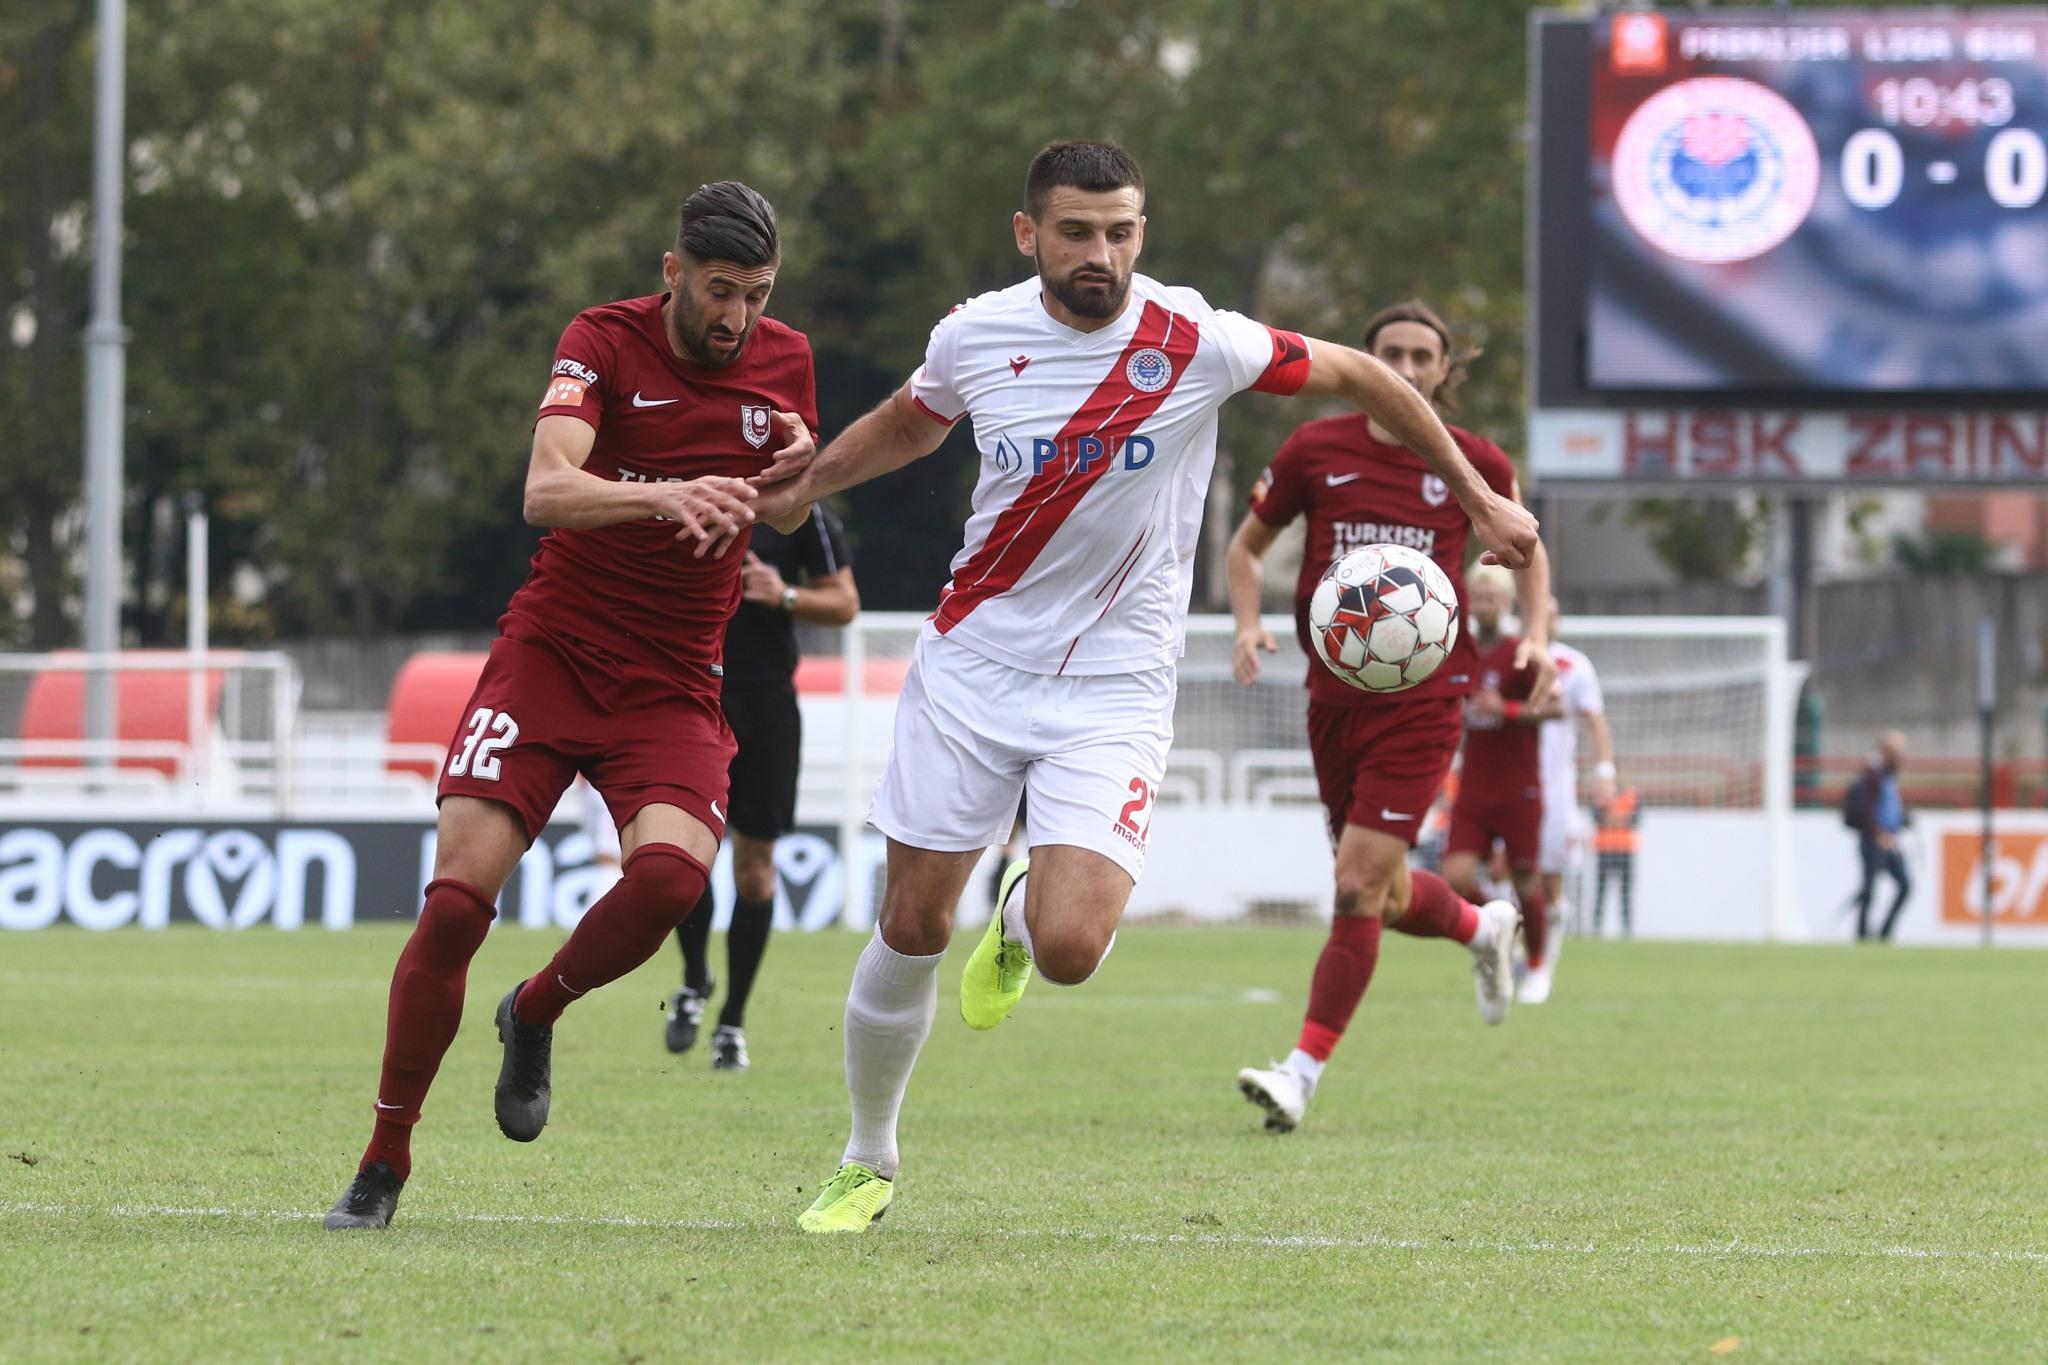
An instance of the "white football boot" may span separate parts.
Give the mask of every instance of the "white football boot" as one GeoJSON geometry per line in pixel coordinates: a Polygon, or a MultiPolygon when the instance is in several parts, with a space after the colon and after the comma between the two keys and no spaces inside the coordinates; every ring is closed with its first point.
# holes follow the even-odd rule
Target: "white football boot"
{"type": "Polygon", "coordinates": [[[1282,1063],[1276,1062],[1265,1069],[1247,1067],[1238,1073],[1238,1088],[1246,1100],[1265,1110],[1265,1130],[1277,1134],[1292,1131],[1301,1121],[1314,1086],[1282,1063]]]}
{"type": "Polygon", "coordinates": [[[1512,968],[1513,949],[1520,922],[1520,913],[1510,902],[1495,899],[1481,907],[1479,912],[1490,930],[1485,948],[1473,948],[1475,989],[1480,1016],[1488,1025],[1498,1025],[1504,1020],[1515,995],[1512,968]]]}
{"type": "Polygon", "coordinates": [[[1542,966],[1529,968],[1516,988],[1515,997],[1518,1002],[1533,1005],[1546,1003],[1552,992],[1554,964],[1547,962],[1542,966]]]}

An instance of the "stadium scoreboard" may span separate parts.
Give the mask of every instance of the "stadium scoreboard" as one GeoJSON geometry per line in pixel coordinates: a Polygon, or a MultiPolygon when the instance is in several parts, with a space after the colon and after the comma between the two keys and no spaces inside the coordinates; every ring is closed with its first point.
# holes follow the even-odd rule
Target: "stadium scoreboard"
{"type": "Polygon", "coordinates": [[[1532,22],[1531,109],[1537,136],[1530,177],[1531,472],[1537,481],[1714,479],[1746,482],[2039,482],[2048,475],[2048,7],[1970,9],[1624,10],[1594,16],[1538,14],[1532,22]]]}

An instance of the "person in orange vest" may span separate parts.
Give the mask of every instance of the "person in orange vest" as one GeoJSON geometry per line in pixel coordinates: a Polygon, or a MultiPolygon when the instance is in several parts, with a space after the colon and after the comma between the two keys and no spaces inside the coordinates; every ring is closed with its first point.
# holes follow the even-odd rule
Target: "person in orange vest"
{"type": "Polygon", "coordinates": [[[1596,874],[1592,908],[1592,930],[1596,938],[1600,933],[1609,877],[1616,881],[1619,895],[1620,920],[1623,937],[1632,937],[1632,895],[1633,867],[1640,840],[1639,822],[1640,812],[1638,793],[1632,785],[1617,788],[1610,800],[1596,804],[1594,844],[1596,859],[1596,874]]]}

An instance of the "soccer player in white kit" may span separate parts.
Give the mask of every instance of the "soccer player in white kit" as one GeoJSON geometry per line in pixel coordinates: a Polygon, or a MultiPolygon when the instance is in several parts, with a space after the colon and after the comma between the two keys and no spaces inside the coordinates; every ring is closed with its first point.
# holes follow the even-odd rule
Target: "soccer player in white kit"
{"type": "Polygon", "coordinates": [[[1013,228],[1018,251],[1037,262],[1036,277],[961,304],[933,329],[924,362],[904,386],[825,449],[801,481],[763,489],[754,514],[765,519],[929,455],[962,418],[970,418],[980,467],[964,541],[936,610],[922,631],[897,709],[894,748],[869,816],[890,842],[877,930],[859,958],[846,1005],[845,1054],[853,1126],[840,1168],[799,1222],[807,1232],[862,1231],[888,1207],[898,1164],[896,1121],[914,1064],[936,1014],[936,978],[957,904],[981,852],[1006,840],[1022,793],[1029,855],[1005,871],[996,913],[962,978],[962,1015],[972,1027],[991,1028],[1013,1008],[1034,970],[1057,984],[1084,982],[1105,955],[1143,862],[1154,797],[1170,743],[1176,677],[1221,403],[1243,389],[1350,400],[1423,457],[1468,512],[1480,540],[1510,566],[1528,562],[1537,541],[1534,517],[1488,487],[1414,388],[1364,353],[1272,328],[1134,272],[1144,235],[1142,174],[1127,153],[1102,142],[1062,142],[1034,157],[1013,228]]]}
{"type": "MultiPolygon", "coordinates": [[[[1566,915],[1563,886],[1578,836],[1577,756],[1579,724],[1582,720],[1593,741],[1596,762],[1596,802],[1612,799],[1615,775],[1612,738],[1604,713],[1604,700],[1596,669],[1581,651],[1556,641],[1560,614],[1555,596],[1548,603],[1551,654],[1557,671],[1557,696],[1564,714],[1541,723],[1539,733],[1539,766],[1543,805],[1538,864],[1549,914],[1561,924],[1566,915]]],[[[1539,1004],[1549,999],[1563,934],[1552,933],[1548,958],[1539,965],[1532,965],[1517,986],[1516,997],[1520,1003],[1539,1004]]]]}

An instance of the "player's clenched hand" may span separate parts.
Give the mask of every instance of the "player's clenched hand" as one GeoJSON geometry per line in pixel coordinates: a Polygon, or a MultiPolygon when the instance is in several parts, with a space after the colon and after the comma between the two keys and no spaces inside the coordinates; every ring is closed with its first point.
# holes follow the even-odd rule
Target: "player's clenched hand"
{"type": "Polygon", "coordinates": [[[1277,642],[1270,632],[1261,628],[1237,631],[1233,653],[1233,675],[1240,686],[1251,686],[1261,674],[1260,652],[1272,653],[1277,651],[1277,642]]]}
{"type": "Polygon", "coordinates": [[[1556,664],[1547,647],[1540,647],[1533,641],[1524,638],[1517,647],[1514,667],[1519,671],[1526,669],[1533,672],[1534,678],[1527,704],[1531,709],[1541,708],[1550,699],[1557,680],[1556,664]]]}
{"type": "Polygon", "coordinates": [[[774,484],[796,477],[807,468],[817,451],[814,437],[799,414],[778,411],[773,414],[773,420],[785,436],[784,444],[776,451],[768,467],[750,479],[757,486],[774,484]]]}
{"type": "Polygon", "coordinates": [[[1505,711],[1504,700],[1497,690],[1482,687],[1469,694],[1465,707],[1468,719],[1479,721],[1483,728],[1497,728],[1503,719],[1505,711]]]}
{"type": "Polygon", "coordinates": [[[1467,509],[1474,532],[1489,552],[1481,557],[1485,562],[1501,564],[1511,569],[1524,568],[1532,562],[1539,542],[1539,524],[1535,516],[1519,503],[1490,492],[1486,501],[1479,509],[1467,509]]]}
{"type": "Polygon", "coordinates": [[[683,482],[650,484],[649,488],[659,506],[659,515],[679,525],[676,541],[695,541],[694,557],[721,556],[734,539],[756,519],[751,503],[758,494],[746,480],[720,476],[708,476],[683,482]]]}

